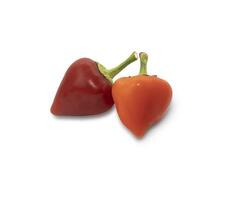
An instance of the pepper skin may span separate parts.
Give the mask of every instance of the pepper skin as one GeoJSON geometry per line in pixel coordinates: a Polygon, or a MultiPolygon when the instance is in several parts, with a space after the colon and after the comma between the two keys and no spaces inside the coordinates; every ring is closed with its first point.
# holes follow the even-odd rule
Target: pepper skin
{"type": "Polygon", "coordinates": [[[171,101],[172,97],[172,89],[168,82],[159,78],[156,76],[151,76],[147,75],[146,68],[147,58],[147,54],[143,53],[140,53],[141,67],[139,75],[131,77],[127,77],[118,79],[114,84],[112,88],[112,94],[119,117],[122,122],[135,136],[139,138],[143,136],[146,132],[150,126],[157,122],[164,116],[171,101]]]}
{"type": "Polygon", "coordinates": [[[51,112],[55,115],[77,116],[92,115],[101,113],[106,111],[111,108],[114,103],[111,93],[112,83],[112,78],[117,74],[124,68],[129,64],[137,59],[136,55],[134,52],[130,57],[118,66],[112,69],[108,70],[98,63],[88,58],[82,58],[76,61],[70,66],[65,74],[63,79],[58,89],[51,108],[51,112]]]}

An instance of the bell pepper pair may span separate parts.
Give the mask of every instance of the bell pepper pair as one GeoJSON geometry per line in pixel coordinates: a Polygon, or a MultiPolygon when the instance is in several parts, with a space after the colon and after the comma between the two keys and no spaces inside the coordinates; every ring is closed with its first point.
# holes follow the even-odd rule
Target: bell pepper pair
{"type": "Polygon", "coordinates": [[[87,58],[82,58],[74,62],[68,69],[58,89],[50,111],[55,115],[77,116],[92,115],[98,114],[107,111],[115,102],[116,109],[120,119],[125,126],[137,137],[143,137],[149,127],[161,119],[166,112],[172,97],[172,89],[168,82],[155,76],[151,76],[147,75],[147,65],[148,55],[143,52],[139,54],[140,60],[140,70],[139,75],[131,77],[124,77],[117,80],[113,84],[112,79],[127,66],[138,59],[136,52],[133,52],[127,59],[116,67],[108,69],[99,63],[87,58]]]}

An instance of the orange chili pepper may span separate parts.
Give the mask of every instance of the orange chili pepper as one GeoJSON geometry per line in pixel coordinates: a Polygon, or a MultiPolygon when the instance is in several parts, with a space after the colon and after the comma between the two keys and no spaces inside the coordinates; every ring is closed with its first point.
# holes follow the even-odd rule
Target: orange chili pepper
{"type": "Polygon", "coordinates": [[[145,53],[140,53],[140,71],[139,75],[131,77],[126,77],[118,79],[114,84],[112,88],[112,94],[119,117],[123,124],[137,137],[141,137],[145,134],[149,127],[160,120],[166,112],[172,98],[172,89],[168,82],[155,76],[151,76],[147,75],[147,65],[148,55],[145,53]]]}

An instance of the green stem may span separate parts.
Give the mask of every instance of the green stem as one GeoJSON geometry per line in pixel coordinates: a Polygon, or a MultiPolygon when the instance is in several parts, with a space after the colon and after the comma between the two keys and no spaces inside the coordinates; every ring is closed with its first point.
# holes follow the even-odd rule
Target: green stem
{"type": "Polygon", "coordinates": [[[140,62],[140,69],[139,74],[142,75],[147,75],[147,68],[148,56],[145,52],[141,52],[140,54],[139,52],[140,62]]]}
{"type": "Polygon", "coordinates": [[[137,53],[135,52],[133,52],[128,58],[116,67],[115,67],[111,69],[107,70],[107,75],[109,75],[111,79],[113,78],[121,71],[127,66],[138,59],[137,57],[137,53]]]}
{"type": "Polygon", "coordinates": [[[103,73],[103,76],[112,83],[113,83],[112,79],[121,71],[127,66],[131,63],[137,60],[138,58],[137,53],[135,52],[133,52],[128,58],[116,67],[112,68],[113,69],[108,69],[101,64],[97,62],[96,61],[99,70],[102,75],[103,73]]]}

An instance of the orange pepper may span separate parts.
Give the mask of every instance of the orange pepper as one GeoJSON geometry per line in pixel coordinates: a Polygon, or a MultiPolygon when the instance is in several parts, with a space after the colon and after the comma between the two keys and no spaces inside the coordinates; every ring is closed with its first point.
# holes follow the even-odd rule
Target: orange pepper
{"type": "Polygon", "coordinates": [[[142,137],[151,126],[162,118],[166,112],[172,98],[172,89],[168,82],[155,76],[151,76],[147,75],[147,65],[148,55],[145,53],[139,53],[141,66],[139,75],[131,77],[126,77],[118,79],[114,84],[112,88],[112,94],[115,105],[120,119],[125,126],[138,138],[142,137]]]}

